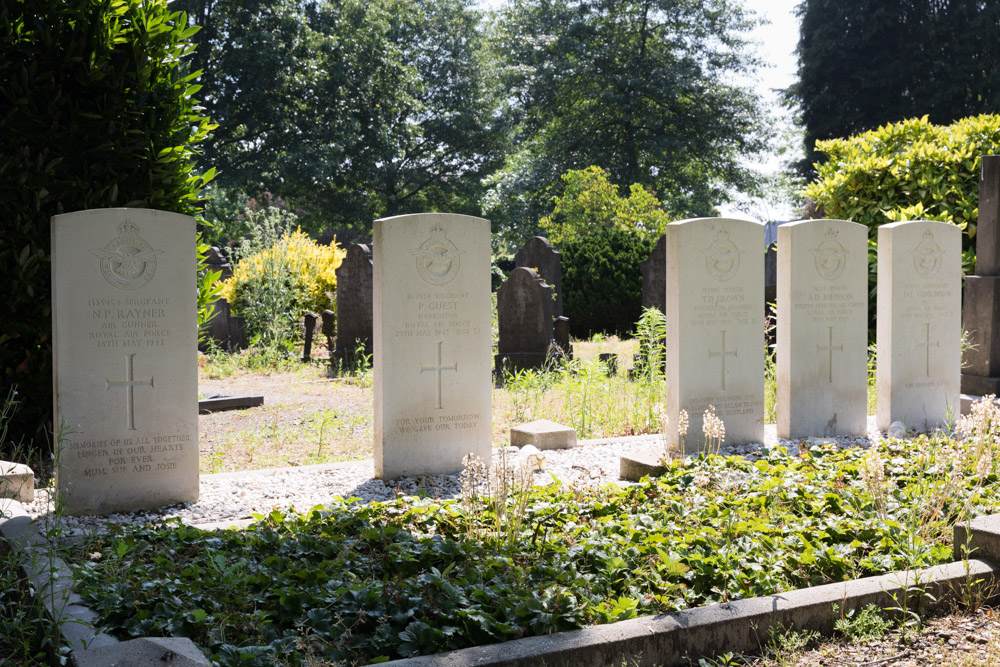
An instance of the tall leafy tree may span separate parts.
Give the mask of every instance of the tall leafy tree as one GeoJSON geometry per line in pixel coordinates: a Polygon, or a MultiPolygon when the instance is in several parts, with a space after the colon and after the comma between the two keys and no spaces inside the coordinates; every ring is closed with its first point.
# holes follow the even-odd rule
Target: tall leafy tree
{"type": "Polygon", "coordinates": [[[805,131],[806,158],[798,167],[803,174],[813,175],[812,164],[822,157],[815,149],[815,141],[845,137],[905,119],[926,116],[934,123],[947,124],[964,117],[1000,111],[1000,41],[996,37],[1000,28],[1000,3],[972,0],[803,0],[797,9],[801,22],[798,50],[798,82],[786,91],[789,99],[798,104],[805,131]]]}
{"type": "Polygon", "coordinates": [[[367,226],[375,216],[440,208],[478,213],[478,190],[495,145],[491,92],[480,58],[479,16],[466,0],[181,0],[203,28],[196,59],[202,69],[207,109],[219,126],[207,149],[207,157],[219,166],[219,184],[254,195],[267,192],[290,203],[306,226],[359,223],[367,226]]]}
{"type": "Polygon", "coordinates": [[[726,199],[727,188],[754,189],[757,179],[741,159],[762,149],[764,141],[762,107],[754,92],[733,82],[738,76],[755,70],[757,62],[747,49],[745,38],[754,21],[734,2],[726,0],[515,0],[501,12],[494,38],[495,56],[502,67],[516,146],[502,170],[492,179],[491,208],[516,236],[531,232],[538,218],[549,210],[561,173],[594,165],[607,170],[617,185],[641,184],[654,190],[672,215],[711,214],[714,205],[726,199]]]}

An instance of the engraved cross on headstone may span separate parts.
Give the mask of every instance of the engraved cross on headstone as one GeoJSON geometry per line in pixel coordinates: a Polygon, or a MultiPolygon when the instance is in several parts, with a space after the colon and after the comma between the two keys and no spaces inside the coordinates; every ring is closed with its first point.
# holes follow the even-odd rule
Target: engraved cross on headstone
{"type": "Polygon", "coordinates": [[[134,380],[133,366],[135,353],[130,353],[126,355],[126,380],[122,381],[113,381],[106,379],[106,392],[112,388],[122,387],[126,388],[126,429],[132,431],[137,430],[134,421],[134,387],[139,386],[147,386],[154,389],[153,377],[147,380],[134,380]]]}
{"type": "Polygon", "coordinates": [[[828,382],[832,382],[832,351],[839,351],[843,352],[843,344],[834,346],[832,342],[833,337],[832,333],[833,327],[832,325],[828,326],[829,338],[829,344],[826,346],[817,345],[817,351],[828,351],[829,360],[828,361],[828,382]]]}
{"type": "Polygon", "coordinates": [[[726,364],[725,360],[727,356],[738,357],[738,350],[727,350],[725,341],[726,335],[726,330],[720,330],[722,341],[721,351],[715,351],[709,350],[709,358],[717,357],[721,357],[721,388],[724,392],[726,389],[726,364]]]}
{"type": "Polygon", "coordinates": [[[925,341],[921,343],[916,343],[917,347],[925,346],[925,375],[929,378],[929,351],[930,347],[939,347],[939,341],[931,342],[929,332],[930,322],[925,322],[925,341]]]}
{"type": "Polygon", "coordinates": [[[442,371],[447,370],[457,371],[457,362],[453,364],[447,365],[442,365],[442,349],[443,341],[437,341],[437,366],[427,366],[421,363],[420,370],[421,374],[426,371],[434,371],[437,375],[437,382],[436,405],[435,409],[439,410],[442,409],[442,394],[441,375],[442,371]]]}

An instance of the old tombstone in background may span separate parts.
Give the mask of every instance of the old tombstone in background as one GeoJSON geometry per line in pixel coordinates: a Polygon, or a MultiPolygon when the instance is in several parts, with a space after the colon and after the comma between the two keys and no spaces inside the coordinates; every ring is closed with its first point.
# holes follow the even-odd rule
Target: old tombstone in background
{"type": "Polygon", "coordinates": [[[553,338],[553,288],[542,279],[534,269],[525,267],[516,267],[509,275],[497,292],[498,337],[498,352],[495,358],[495,369],[497,380],[503,380],[504,373],[529,368],[543,368],[549,360],[553,338]]]}
{"type": "Polygon", "coordinates": [[[311,361],[312,347],[316,325],[319,318],[315,313],[306,313],[303,318],[304,338],[304,347],[302,361],[307,362],[311,361]]]}
{"type": "Polygon", "coordinates": [[[658,239],[649,257],[640,263],[640,268],[642,279],[642,305],[643,309],[653,307],[658,308],[661,312],[665,312],[666,281],[666,234],[662,234],[658,239]]]}
{"type": "Polygon", "coordinates": [[[725,444],[760,443],[764,436],[763,260],[763,225],[755,222],[721,218],[702,218],[667,225],[666,319],[676,325],[667,327],[666,360],[667,398],[667,448],[681,445],[678,427],[680,410],[687,411],[690,426],[682,444],[687,451],[699,449],[703,440],[702,425],[703,415],[712,405],[725,426],[725,444]]]}
{"type": "Polygon", "coordinates": [[[778,436],[785,438],[846,435],[862,436],[867,433],[867,365],[868,283],[867,226],[841,220],[807,220],[778,227],[777,305],[777,394],[776,411],[778,436]]]}
{"type": "Polygon", "coordinates": [[[328,349],[333,356],[335,347],[335,337],[336,331],[335,326],[336,316],[334,312],[330,310],[324,310],[320,315],[323,335],[326,339],[328,349]]]}
{"type": "Polygon", "coordinates": [[[553,312],[554,317],[562,316],[563,312],[562,306],[563,302],[562,295],[560,253],[554,249],[546,237],[534,236],[517,252],[514,259],[515,267],[525,267],[535,269],[543,281],[552,287],[555,297],[553,312]]]}
{"type": "Polygon", "coordinates": [[[961,261],[962,230],[953,224],[930,221],[911,221],[882,225],[878,230],[878,276],[876,336],[876,426],[885,432],[894,421],[902,421],[907,428],[927,431],[958,417],[960,407],[961,344],[962,334],[961,307],[962,270],[961,261]]]}
{"type": "Polygon", "coordinates": [[[573,359],[573,347],[570,341],[569,326],[569,318],[563,316],[555,317],[553,324],[553,334],[555,342],[559,347],[562,354],[566,359],[573,359]]]}
{"type": "Polygon", "coordinates": [[[373,352],[373,270],[372,251],[367,244],[352,244],[347,250],[341,265],[336,269],[337,283],[336,349],[330,357],[351,366],[357,361],[356,356],[359,349],[369,356],[373,352]]]}
{"type": "Polygon", "coordinates": [[[195,277],[195,220],[184,215],[141,209],[103,209],[63,214],[52,218],[52,302],[54,369],[54,423],[61,434],[57,449],[57,488],[69,514],[101,514],[158,507],[199,498],[197,340],[195,277]]]}
{"type": "Polygon", "coordinates": [[[216,270],[220,272],[220,276],[219,280],[228,280],[233,274],[231,264],[219,248],[215,246],[210,246],[206,254],[206,262],[210,270],[216,270]]]}
{"type": "Polygon", "coordinates": [[[487,220],[468,216],[432,213],[401,216],[374,221],[374,393],[375,475],[382,478],[459,472],[465,456],[472,453],[488,463],[491,458],[492,379],[491,370],[490,224],[487,220]]]}
{"type": "Polygon", "coordinates": [[[975,274],[964,278],[964,329],[967,333],[969,344],[963,352],[964,365],[961,377],[961,392],[978,396],[1000,395],[1000,156],[984,155],[981,159],[981,177],[979,194],[978,223],[976,230],[976,255],[975,274]]]}

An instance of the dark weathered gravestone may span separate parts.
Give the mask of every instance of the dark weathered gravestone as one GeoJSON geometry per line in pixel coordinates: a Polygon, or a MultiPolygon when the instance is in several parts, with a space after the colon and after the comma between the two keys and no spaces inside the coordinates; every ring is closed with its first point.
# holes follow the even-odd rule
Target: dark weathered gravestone
{"type": "Polygon", "coordinates": [[[233,275],[232,266],[218,247],[213,246],[208,249],[206,256],[206,262],[210,270],[216,270],[221,271],[220,280],[226,280],[233,275]]]}
{"type": "Polygon", "coordinates": [[[313,313],[307,313],[304,317],[304,343],[303,362],[308,362],[311,358],[312,345],[318,316],[313,313]]]}
{"type": "Polygon", "coordinates": [[[332,354],[335,349],[335,323],[336,317],[334,312],[330,310],[324,310],[320,315],[322,323],[322,332],[326,339],[328,350],[330,350],[332,354]]]}
{"type": "Polygon", "coordinates": [[[359,348],[363,348],[365,354],[372,354],[373,328],[373,268],[371,248],[365,244],[353,244],[347,250],[346,255],[340,267],[336,270],[337,280],[337,335],[335,357],[340,360],[352,359],[359,348]]]}
{"type": "Polygon", "coordinates": [[[979,214],[976,232],[976,261],[975,274],[964,278],[963,328],[968,334],[968,345],[963,353],[963,371],[961,377],[961,392],[975,395],[1000,394],[1000,156],[984,156],[980,159],[982,164],[979,197],[979,214]]]}
{"type": "Polygon", "coordinates": [[[559,346],[561,354],[568,359],[573,359],[573,349],[570,342],[569,329],[569,318],[563,316],[554,318],[553,327],[553,334],[555,342],[559,346]]]}
{"type": "Polygon", "coordinates": [[[515,267],[524,267],[535,269],[538,273],[539,277],[552,287],[555,297],[553,316],[558,317],[562,315],[562,295],[560,253],[554,249],[546,237],[536,236],[530,239],[518,252],[515,256],[515,267]]]}
{"type": "Polygon", "coordinates": [[[648,259],[640,263],[640,267],[642,278],[642,305],[643,309],[653,307],[658,308],[661,312],[665,312],[666,281],[666,234],[662,234],[658,239],[648,259]]]}
{"type": "Polygon", "coordinates": [[[552,287],[545,282],[533,268],[516,267],[497,291],[497,305],[499,332],[498,351],[495,360],[498,377],[502,377],[502,371],[541,367],[545,365],[553,337],[553,310],[552,287]]]}

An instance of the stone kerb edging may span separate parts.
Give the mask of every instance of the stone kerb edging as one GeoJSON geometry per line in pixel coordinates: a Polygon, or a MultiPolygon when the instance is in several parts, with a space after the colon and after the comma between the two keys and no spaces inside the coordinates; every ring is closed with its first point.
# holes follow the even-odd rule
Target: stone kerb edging
{"type": "Polygon", "coordinates": [[[99,615],[84,604],[82,598],[72,590],[74,581],[71,569],[55,554],[47,540],[24,510],[20,502],[10,499],[0,499],[0,538],[6,547],[19,562],[21,568],[46,612],[53,627],[61,635],[62,643],[70,647],[73,662],[77,667],[160,664],[167,659],[175,667],[199,667],[211,664],[189,638],[142,638],[123,642],[94,628],[99,615]]]}
{"type": "MultiPolygon", "coordinates": [[[[1000,579],[1000,514],[982,517],[954,526],[954,542],[956,554],[966,550],[977,558],[922,569],[812,587],[766,596],[564,632],[388,662],[391,667],[465,667],[469,665],[501,667],[526,667],[544,664],[550,667],[595,667],[633,660],[636,667],[686,664],[700,657],[756,650],[768,640],[769,627],[778,626],[791,630],[814,630],[827,635],[833,632],[835,604],[843,613],[873,604],[881,608],[899,607],[906,588],[917,587],[933,596],[925,607],[932,609],[952,602],[954,595],[970,585],[980,586],[980,592],[995,591],[1000,579]]],[[[21,566],[66,644],[73,648],[72,659],[76,667],[101,667],[114,664],[153,665],[169,659],[175,667],[211,665],[189,638],[143,638],[121,642],[93,627],[98,617],[72,590],[72,572],[64,562],[49,551],[49,545],[18,501],[0,499],[0,537],[20,561],[21,566]]]]}
{"type": "Polygon", "coordinates": [[[768,641],[770,627],[777,626],[791,630],[813,630],[829,636],[835,623],[833,605],[845,612],[874,604],[881,608],[899,607],[906,587],[917,587],[933,596],[924,608],[933,609],[951,602],[957,592],[970,585],[982,586],[981,591],[992,591],[1000,581],[1000,545],[1000,515],[993,515],[955,526],[956,553],[966,546],[976,555],[990,560],[972,559],[916,570],[806,588],[773,595],[712,605],[668,614],[626,620],[611,624],[428,655],[381,663],[393,667],[537,667],[599,667],[621,663],[628,658],[635,667],[686,665],[699,658],[716,656],[728,652],[756,651],[768,641]]]}

